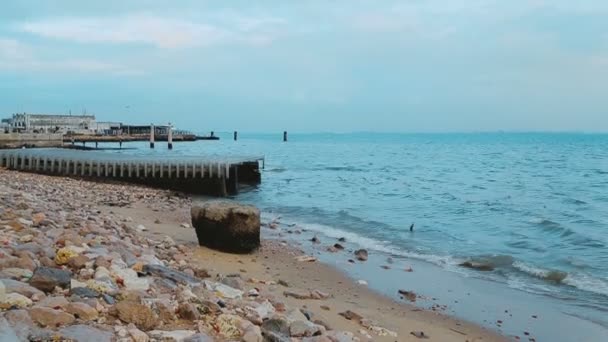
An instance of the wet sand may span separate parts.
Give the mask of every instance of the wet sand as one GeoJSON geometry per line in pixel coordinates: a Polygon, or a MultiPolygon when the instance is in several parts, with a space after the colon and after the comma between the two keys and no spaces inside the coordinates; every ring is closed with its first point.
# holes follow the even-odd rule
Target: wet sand
{"type": "Polygon", "coordinates": [[[298,262],[295,257],[302,255],[303,251],[296,247],[277,240],[264,240],[262,248],[252,255],[238,255],[222,253],[198,246],[194,229],[181,227],[183,223],[190,223],[189,206],[170,212],[155,211],[142,204],[136,204],[129,207],[120,208],[112,207],[101,207],[102,212],[112,212],[129,217],[148,228],[147,234],[154,236],[167,235],[195,250],[193,263],[208,269],[212,275],[239,273],[245,279],[252,278],[263,281],[285,281],[290,287],[273,284],[269,285],[258,283],[259,290],[266,295],[273,297],[291,307],[305,308],[313,313],[313,319],[319,319],[332,328],[353,332],[363,340],[384,341],[416,341],[421,340],[410,332],[422,332],[429,337],[428,341],[504,341],[509,339],[495,332],[477,325],[459,320],[439,312],[423,310],[411,304],[396,301],[371,290],[366,285],[360,285],[333,266],[320,262],[298,262]],[[354,321],[349,321],[338,314],[349,309],[365,318],[372,319],[379,326],[397,333],[397,337],[387,336],[379,336],[361,326],[354,321]],[[324,300],[302,300],[284,297],[283,292],[294,289],[318,290],[331,294],[331,298],[324,300]]]}

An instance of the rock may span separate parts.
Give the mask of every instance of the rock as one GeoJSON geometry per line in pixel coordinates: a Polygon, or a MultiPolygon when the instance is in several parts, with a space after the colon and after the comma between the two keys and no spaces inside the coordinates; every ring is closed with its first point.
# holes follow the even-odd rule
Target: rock
{"type": "Polygon", "coordinates": [[[72,295],[84,298],[96,298],[100,296],[100,293],[92,289],[85,287],[73,287],[73,285],[70,291],[70,295],[72,295]]]}
{"type": "Polygon", "coordinates": [[[56,252],[55,261],[57,265],[63,265],[67,264],[70,259],[79,255],[79,254],[74,247],[70,246],[69,247],[65,247],[60,249],[56,252]]]}
{"type": "Polygon", "coordinates": [[[243,320],[241,317],[235,315],[227,314],[222,314],[216,318],[215,325],[214,325],[217,332],[223,337],[228,340],[235,339],[239,339],[241,336],[241,332],[240,327],[243,320]]]}
{"type": "Polygon", "coordinates": [[[363,249],[358,249],[360,250],[355,251],[355,253],[354,253],[356,257],[359,261],[367,261],[368,259],[368,254],[367,250],[363,249]]]}
{"type": "Polygon", "coordinates": [[[344,248],[344,246],[340,245],[342,244],[337,243],[332,246],[338,250],[343,250],[344,248]]]}
{"type": "Polygon", "coordinates": [[[174,301],[173,302],[168,299],[162,299],[155,301],[154,305],[157,312],[160,320],[164,322],[168,322],[173,321],[177,319],[176,312],[177,308],[174,301]]]}
{"type": "Polygon", "coordinates": [[[473,261],[466,261],[458,265],[460,266],[477,270],[482,271],[492,271],[494,270],[494,266],[488,263],[477,262],[473,261]]]}
{"type": "Polygon", "coordinates": [[[27,226],[31,226],[33,225],[33,221],[27,220],[23,218],[18,218],[17,221],[21,224],[27,226]]]}
{"type": "Polygon", "coordinates": [[[193,206],[191,210],[192,223],[195,228],[198,239],[200,245],[227,252],[248,253],[252,251],[260,246],[260,213],[258,209],[252,206],[239,204],[234,202],[220,201],[208,201],[199,206],[193,206]]]}
{"type": "Polygon", "coordinates": [[[183,303],[179,305],[178,310],[178,314],[182,319],[191,320],[199,320],[200,318],[200,314],[197,309],[193,304],[189,303],[183,303]]]}
{"type": "MultiPolygon", "coordinates": [[[[183,338],[183,342],[214,342],[215,340],[210,336],[206,334],[201,333],[197,333],[193,335],[184,339],[183,338]]],[[[262,340],[258,341],[261,342],[261,341],[262,340]]]]}
{"type": "Polygon", "coordinates": [[[9,293],[5,295],[4,300],[0,302],[0,309],[23,308],[27,308],[33,304],[32,300],[25,296],[18,293],[9,293]]]}
{"type": "Polygon", "coordinates": [[[322,299],[326,299],[330,297],[330,295],[321,291],[317,290],[310,291],[294,289],[292,289],[288,291],[284,291],[283,293],[285,297],[290,297],[303,300],[308,299],[315,299],[317,300],[322,299]]]}
{"type": "Polygon", "coordinates": [[[90,326],[84,325],[73,325],[59,330],[59,334],[64,338],[76,342],[110,342],[114,341],[114,334],[108,331],[104,331],[90,326]]]}
{"type": "Polygon", "coordinates": [[[243,290],[244,283],[243,282],[240,277],[223,277],[220,282],[223,284],[239,290],[243,290]]]}
{"type": "Polygon", "coordinates": [[[0,279],[0,282],[2,282],[5,288],[5,292],[8,293],[12,292],[21,294],[31,299],[33,296],[44,297],[45,295],[43,292],[33,287],[26,283],[19,281],[11,279],[0,279]]]}
{"type": "Polygon", "coordinates": [[[309,337],[315,335],[320,329],[314,324],[308,321],[295,321],[290,324],[289,328],[290,336],[293,337],[309,337]]]}
{"type": "Polygon", "coordinates": [[[243,342],[262,342],[264,339],[258,326],[254,328],[246,330],[241,338],[243,342]]]}
{"type": "Polygon", "coordinates": [[[299,262],[314,262],[318,259],[314,257],[306,255],[304,255],[296,257],[296,260],[299,262]]]}
{"type": "Polygon", "coordinates": [[[4,341],[8,342],[15,341],[19,341],[20,339],[16,332],[14,331],[13,327],[9,324],[5,318],[1,317],[0,318],[0,341],[4,341]]]}
{"type": "Polygon", "coordinates": [[[416,293],[412,291],[400,290],[398,290],[398,293],[404,297],[406,299],[412,302],[415,302],[417,297],[416,293]]]}
{"type": "Polygon", "coordinates": [[[46,215],[43,213],[37,213],[32,216],[32,221],[35,226],[37,226],[41,224],[46,218],[46,215]]]}
{"type": "Polygon", "coordinates": [[[413,331],[409,333],[418,338],[423,339],[427,339],[430,337],[422,331],[413,331]]]}
{"type": "Polygon", "coordinates": [[[208,281],[204,281],[205,287],[209,290],[216,292],[217,295],[223,298],[227,298],[232,299],[241,298],[244,292],[242,291],[220,283],[216,283],[208,281]]]}
{"type": "Polygon", "coordinates": [[[346,242],[346,238],[342,237],[337,240],[340,242],[346,242]]]}
{"type": "Polygon", "coordinates": [[[22,236],[19,239],[20,242],[23,243],[31,242],[33,239],[33,235],[29,234],[22,236]]]}
{"type": "Polygon", "coordinates": [[[311,239],[312,242],[317,244],[321,242],[320,241],[316,235],[311,239]]]}
{"type": "Polygon", "coordinates": [[[348,320],[353,320],[359,323],[363,318],[362,316],[350,310],[347,310],[347,311],[339,313],[339,315],[347,319],[348,320]]]}
{"type": "Polygon", "coordinates": [[[133,324],[131,322],[127,328],[127,330],[134,342],[148,342],[149,338],[147,334],[140,330],[133,324]]]}
{"type": "Polygon", "coordinates": [[[6,288],[3,282],[1,280],[0,283],[0,302],[3,302],[6,298],[6,288]]]}
{"type": "Polygon", "coordinates": [[[9,278],[17,280],[26,279],[30,279],[33,274],[32,270],[21,268],[6,268],[1,271],[0,272],[0,277],[5,278],[9,278]]]}
{"type": "Polygon", "coordinates": [[[74,270],[78,270],[84,267],[86,263],[90,260],[87,256],[81,255],[77,255],[77,256],[70,258],[67,263],[67,266],[74,270]]]}
{"type": "Polygon", "coordinates": [[[188,229],[189,228],[191,228],[190,224],[186,223],[182,223],[181,225],[180,223],[180,227],[188,229]]]}
{"type": "Polygon", "coordinates": [[[140,329],[147,331],[155,328],[158,324],[158,318],[154,312],[148,307],[144,305],[134,302],[128,301],[124,301],[119,303],[115,306],[117,313],[118,318],[124,322],[128,323],[132,323],[140,329]]]}
{"type": "Polygon", "coordinates": [[[204,309],[204,313],[207,314],[218,314],[222,312],[221,307],[216,303],[209,300],[202,300],[200,306],[204,309]]]}
{"type": "Polygon", "coordinates": [[[55,310],[50,308],[35,306],[37,307],[32,307],[29,311],[30,316],[33,321],[43,326],[47,326],[52,328],[63,325],[67,325],[71,324],[75,321],[75,317],[72,315],[59,310],[55,310]]]}
{"type": "Polygon", "coordinates": [[[46,307],[54,309],[65,309],[71,303],[63,296],[55,296],[51,297],[48,297],[38,302],[37,306],[44,307],[46,307]]]}
{"type": "Polygon", "coordinates": [[[148,278],[139,278],[136,271],[128,268],[120,268],[116,266],[111,266],[112,270],[111,273],[114,279],[121,282],[127,290],[132,291],[147,291],[150,285],[148,278]]]}
{"type": "Polygon", "coordinates": [[[45,292],[51,292],[56,288],[54,287],[69,288],[70,286],[71,276],[71,272],[63,270],[41,266],[41,267],[36,268],[32,277],[29,282],[30,285],[36,288],[45,292]]]}
{"type": "Polygon", "coordinates": [[[35,326],[28,313],[26,310],[12,310],[5,312],[4,317],[8,323],[8,325],[12,328],[12,332],[15,333],[18,338],[16,339],[2,339],[7,335],[2,335],[6,333],[2,326],[2,319],[0,316],[0,341],[6,342],[13,341],[26,341],[30,340],[30,336],[35,335],[39,335],[39,328],[35,326]]]}
{"type": "Polygon", "coordinates": [[[148,264],[143,266],[142,274],[143,273],[171,280],[178,284],[187,285],[193,286],[201,283],[200,279],[193,277],[183,272],[177,271],[164,266],[148,264]]]}
{"type": "Polygon", "coordinates": [[[137,231],[141,232],[149,230],[144,226],[145,225],[140,224],[136,227],[137,231]]]}
{"type": "Polygon", "coordinates": [[[98,318],[98,313],[96,309],[84,303],[79,302],[75,302],[69,304],[66,309],[67,312],[84,321],[89,321],[94,320],[98,318]]]}
{"type": "Polygon", "coordinates": [[[284,336],[289,336],[290,332],[290,329],[288,321],[282,318],[272,318],[263,322],[261,328],[263,335],[268,335],[269,333],[273,333],[284,336]]]}
{"type": "Polygon", "coordinates": [[[165,331],[155,330],[153,331],[149,331],[148,334],[151,337],[158,340],[169,342],[184,342],[187,338],[191,337],[197,333],[193,330],[183,330],[165,331]]]}
{"type": "Polygon", "coordinates": [[[334,342],[352,342],[359,341],[359,340],[352,332],[338,331],[328,331],[327,336],[334,342]]]}
{"type": "Polygon", "coordinates": [[[289,287],[288,281],[287,283],[285,280],[279,279],[277,283],[280,285],[284,286],[285,287],[289,287]]]}

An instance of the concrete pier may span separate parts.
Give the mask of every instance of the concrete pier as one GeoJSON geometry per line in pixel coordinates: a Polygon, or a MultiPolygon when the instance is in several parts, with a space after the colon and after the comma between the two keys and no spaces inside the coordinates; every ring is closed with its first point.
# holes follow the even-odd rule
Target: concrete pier
{"type": "Polygon", "coordinates": [[[142,184],[149,186],[176,190],[190,193],[223,197],[237,194],[242,187],[260,184],[261,180],[259,161],[264,161],[263,157],[255,156],[241,157],[203,156],[165,156],[162,160],[147,156],[141,156],[119,153],[57,149],[13,149],[11,150],[0,150],[0,166],[15,170],[60,176],[66,176],[99,180],[111,180],[142,184]]]}
{"type": "Polygon", "coordinates": [[[150,136],[150,148],[152,149],[154,148],[155,138],[155,128],[153,124],[151,125],[150,136]]]}

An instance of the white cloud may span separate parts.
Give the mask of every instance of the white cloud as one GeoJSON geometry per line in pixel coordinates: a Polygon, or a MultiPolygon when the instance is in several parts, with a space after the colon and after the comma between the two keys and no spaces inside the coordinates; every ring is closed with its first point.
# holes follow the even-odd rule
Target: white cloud
{"type": "Polygon", "coordinates": [[[60,72],[71,71],[89,73],[98,73],[118,75],[127,75],[140,74],[141,72],[137,70],[101,61],[89,59],[79,59],[79,58],[59,60],[45,59],[36,54],[32,47],[14,39],[0,38],[0,70],[39,72],[60,72]]]}
{"type": "Polygon", "coordinates": [[[225,15],[219,19],[223,23],[209,23],[182,18],[178,19],[149,14],[130,14],[116,17],[60,18],[55,18],[21,23],[16,26],[18,30],[44,37],[86,43],[138,43],[150,45],[160,48],[184,48],[198,46],[205,46],[230,42],[250,43],[255,45],[272,41],[277,35],[267,27],[282,24],[283,20],[275,18],[249,18],[238,15],[225,15]]]}

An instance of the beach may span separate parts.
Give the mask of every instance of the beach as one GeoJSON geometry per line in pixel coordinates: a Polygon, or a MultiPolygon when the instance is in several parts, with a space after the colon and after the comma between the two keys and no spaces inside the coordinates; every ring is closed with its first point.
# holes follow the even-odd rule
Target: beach
{"type": "Polygon", "coordinates": [[[256,341],[268,328],[267,319],[287,322],[304,330],[296,332],[295,340],[318,341],[415,341],[421,338],[438,341],[501,341],[507,339],[495,332],[432,310],[423,310],[404,301],[382,295],[358,283],[334,267],[319,261],[305,262],[296,260],[306,251],[279,239],[264,239],[261,250],[249,255],[225,254],[198,246],[194,231],[189,225],[190,198],[176,193],[128,185],[93,183],[67,178],[51,177],[0,170],[2,249],[2,279],[12,278],[12,287],[5,285],[5,297],[15,290],[14,282],[26,283],[34,277],[38,266],[72,269],[72,285],[52,289],[54,295],[32,290],[8,297],[14,301],[2,315],[17,334],[29,332],[48,336],[59,333],[69,336],[87,331],[98,336],[129,340],[144,333],[152,340],[167,337],[167,331],[179,330],[180,336],[194,335],[233,341],[236,335],[248,341],[256,341]],[[52,326],[40,316],[47,297],[58,297],[82,303],[95,310],[88,321],[59,305],[51,310],[60,311],[65,320],[52,326]],[[175,288],[160,280],[166,274],[153,268],[144,275],[141,268],[151,261],[186,274],[175,288]],[[143,324],[134,317],[116,312],[121,302],[128,302],[155,317],[154,324],[143,324]],[[77,297],[86,290],[73,290],[78,287],[99,289],[100,282],[110,289],[102,296],[77,297]],[[82,256],[81,265],[74,262],[57,265],[59,251],[73,253],[72,258],[82,256]],[[220,310],[201,311],[202,302],[223,300],[220,310]],[[162,317],[158,301],[176,307],[177,314],[162,317]],[[242,288],[240,298],[232,298],[231,291],[216,285],[225,283],[242,288]],[[108,269],[109,277],[97,276],[99,266],[108,269]],[[315,292],[318,299],[297,299],[315,292]],[[95,265],[100,257],[109,263],[103,266],[95,265]],[[130,278],[134,267],[140,277],[130,278]],[[237,326],[238,333],[223,327],[237,326]],[[113,296],[113,300],[106,300],[105,295],[113,296]],[[276,316],[269,317],[268,309],[276,316]]]}

